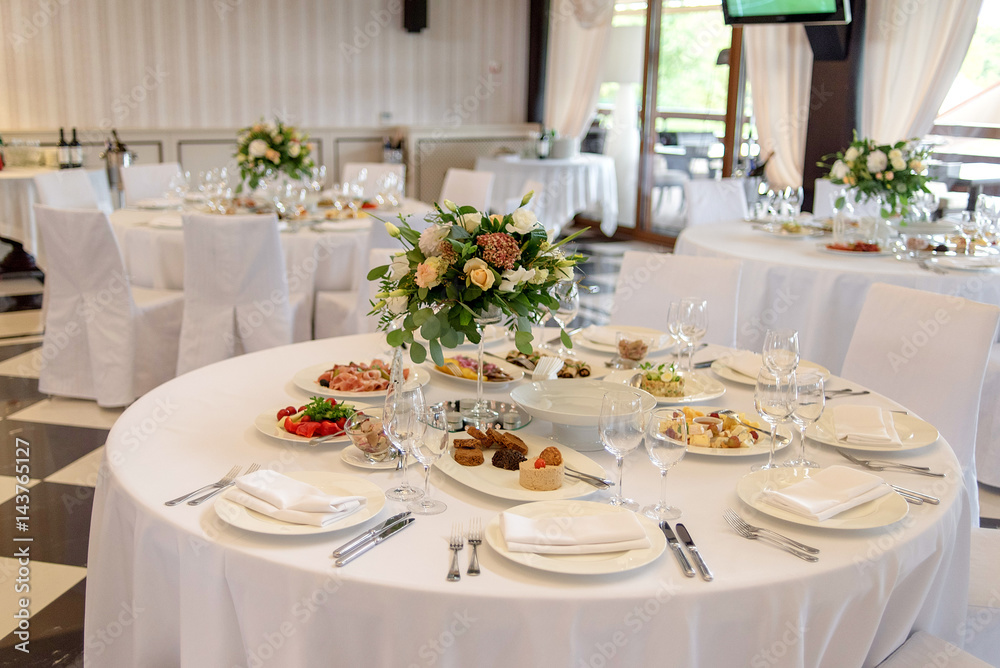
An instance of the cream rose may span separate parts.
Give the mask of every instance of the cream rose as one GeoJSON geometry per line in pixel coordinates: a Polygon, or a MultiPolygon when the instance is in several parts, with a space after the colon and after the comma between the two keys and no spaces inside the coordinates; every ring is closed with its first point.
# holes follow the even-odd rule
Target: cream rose
{"type": "Polygon", "coordinates": [[[424,288],[433,288],[440,284],[440,280],[441,276],[447,268],[448,264],[438,257],[430,257],[417,266],[415,281],[418,286],[424,288]]]}
{"type": "Polygon", "coordinates": [[[534,269],[527,269],[523,267],[517,269],[507,270],[501,276],[501,282],[497,290],[503,292],[513,292],[519,284],[530,282],[536,273],[534,269]]]}
{"type": "Polygon", "coordinates": [[[888,164],[888,159],[885,153],[880,150],[876,150],[868,155],[866,165],[869,171],[873,173],[877,172],[881,172],[885,170],[888,164]]]}
{"type": "Polygon", "coordinates": [[[924,165],[919,159],[914,159],[909,162],[909,168],[916,172],[919,173],[924,169],[924,165]]]}
{"type": "Polygon", "coordinates": [[[538,220],[535,213],[530,210],[523,208],[518,208],[512,214],[512,223],[507,225],[505,229],[509,233],[529,234],[538,220]]]}
{"type": "Polygon", "coordinates": [[[491,288],[495,282],[495,277],[485,261],[479,258],[474,258],[467,261],[464,266],[463,270],[469,282],[474,285],[485,291],[491,288]]]}
{"type": "Polygon", "coordinates": [[[844,161],[853,161],[858,158],[860,153],[858,149],[852,146],[848,148],[845,152],[844,157],[844,161]]]}
{"type": "Polygon", "coordinates": [[[281,158],[280,153],[276,150],[272,149],[268,149],[265,157],[273,163],[278,164],[281,158]]]}
{"type": "Polygon", "coordinates": [[[404,296],[400,297],[390,297],[386,299],[386,304],[389,311],[396,315],[400,314],[406,311],[408,307],[408,297],[404,296]]]}
{"type": "Polygon", "coordinates": [[[837,159],[831,168],[831,175],[834,179],[842,181],[849,173],[849,167],[842,161],[837,159]]]}
{"type": "Polygon", "coordinates": [[[301,152],[301,148],[300,144],[296,142],[292,142],[289,147],[288,153],[290,157],[295,158],[299,156],[301,152]]]}
{"type": "Polygon", "coordinates": [[[448,237],[451,230],[451,224],[444,224],[442,225],[433,225],[425,229],[421,234],[418,243],[419,249],[423,252],[426,257],[436,256],[440,255],[440,245],[443,240],[448,237]]]}
{"type": "Polygon", "coordinates": [[[405,255],[397,255],[392,258],[388,272],[390,280],[394,281],[398,281],[409,273],[409,262],[405,255]]]}
{"type": "Polygon", "coordinates": [[[466,214],[462,214],[459,221],[462,226],[466,231],[471,233],[477,230],[481,224],[482,215],[478,213],[470,213],[466,214]]]}
{"type": "Polygon", "coordinates": [[[258,158],[262,157],[267,153],[269,146],[267,142],[259,138],[251,141],[248,147],[248,153],[251,157],[258,158]]]}

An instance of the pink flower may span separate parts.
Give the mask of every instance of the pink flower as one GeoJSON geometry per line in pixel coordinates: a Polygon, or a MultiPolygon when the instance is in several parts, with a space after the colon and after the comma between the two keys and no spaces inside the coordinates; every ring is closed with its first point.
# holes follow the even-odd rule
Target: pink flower
{"type": "Polygon", "coordinates": [[[498,269],[507,270],[512,269],[516,262],[520,258],[521,252],[518,242],[510,235],[502,232],[480,235],[475,242],[482,248],[482,256],[485,261],[498,269]]]}
{"type": "Polygon", "coordinates": [[[440,280],[441,276],[447,268],[447,263],[439,257],[430,257],[418,265],[416,271],[415,281],[418,286],[424,288],[433,288],[440,284],[440,280]]]}

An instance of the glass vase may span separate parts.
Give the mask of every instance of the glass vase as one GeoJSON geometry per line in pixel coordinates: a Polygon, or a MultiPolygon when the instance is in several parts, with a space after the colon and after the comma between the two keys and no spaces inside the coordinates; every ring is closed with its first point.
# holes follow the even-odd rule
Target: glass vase
{"type": "Polygon", "coordinates": [[[470,407],[462,409],[462,414],[465,421],[472,424],[477,428],[482,429],[495,423],[500,415],[489,407],[483,396],[484,369],[484,335],[486,326],[499,323],[503,314],[498,306],[490,306],[487,310],[480,313],[474,320],[479,338],[477,350],[477,391],[475,403],[470,407]]]}

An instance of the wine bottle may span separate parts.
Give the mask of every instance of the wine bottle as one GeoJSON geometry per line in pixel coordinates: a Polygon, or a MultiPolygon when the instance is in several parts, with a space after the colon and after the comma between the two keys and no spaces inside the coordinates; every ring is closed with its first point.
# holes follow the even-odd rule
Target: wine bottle
{"type": "Polygon", "coordinates": [[[0,171],[2,171],[4,167],[4,146],[3,141],[1,136],[0,139],[0,171]]]}
{"type": "Polygon", "coordinates": [[[71,167],[78,168],[83,167],[83,148],[77,138],[77,133],[76,128],[72,128],[72,138],[69,147],[71,167]]]}
{"type": "Polygon", "coordinates": [[[60,169],[66,169],[71,167],[70,150],[69,146],[65,139],[64,133],[64,129],[60,127],[59,136],[59,141],[57,149],[57,153],[59,166],[60,169]]]}

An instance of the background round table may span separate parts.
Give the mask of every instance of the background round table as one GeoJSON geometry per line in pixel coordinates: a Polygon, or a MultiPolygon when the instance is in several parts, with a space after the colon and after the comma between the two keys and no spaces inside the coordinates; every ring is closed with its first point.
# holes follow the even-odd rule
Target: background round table
{"type": "MultiPolygon", "coordinates": [[[[462,581],[447,583],[447,538],[456,523],[466,527],[473,517],[487,523],[499,512],[519,504],[482,493],[434,471],[434,495],[449,505],[444,514],[417,518],[414,526],[342,569],[333,568],[330,551],[374,522],[324,535],[275,537],[235,529],[218,518],[211,505],[164,507],[163,501],[219,477],[233,465],[255,462],[279,471],[316,470],[359,474],[385,490],[397,484],[399,473],[350,468],[339,459],[343,443],[309,447],[268,438],[253,427],[255,415],[307,399],[290,381],[295,372],[313,364],[387,356],[383,336],[370,334],[293,345],[232,359],[181,376],[141,398],[124,413],[109,435],[94,504],[88,570],[86,653],[88,666],[553,665],[707,665],[870,666],[880,662],[917,627],[955,641],[966,610],[970,521],[956,460],[944,440],[903,457],[950,473],[943,481],[886,473],[886,479],[941,496],[941,506],[911,506],[907,517],[883,529],[836,531],[781,522],[741,506],[734,487],[756,459],[689,455],[669,473],[669,495],[714,572],[715,582],[684,578],[669,551],[640,569],[613,575],[579,576],[546,573],[511,563],[484,544],[480,549],[483,575],[465,576],[468,548],[462,552],[462,581]],[[754,523],[775,528],[823,550],[819,563],[808,563],[773,547],[738,537],[722,520],[725,507],[737,508],[754,523]]],[[[641,448],[626,459],[625,492],[645,505],[657,500],[659,475],[641,448]]],[[[425,389],[430,401],[471,396],[470,383],[435,377],[425,389]]],[[[752,388],[733,384],[714,404],[751,411],[752,388]]],[[[826,465],[844,461],[829,448],[813,445],[812,455],[826,465]]],[[[535,420],[524,433],[546,436],[552,425],[535,420]]],[[[611,472],[613,458],[598,451],[589,455],[611,472]]],[[[400,510],[400,504],[386,502],[380,520],[400,510]]],[[[891,407],[886,399],[870,394],[863,402],[891,407]]],[[[609,493],[596,491],[585,498],[603,502],[609,493]]]]}
{"type": "Polygon", "coordinates": [[[34,220],[33,206],[38,200],[33,180],[34,176],[51,172],[56,170],[46,167],[13,167],[5,166],[0,172],[0,236],[12,239],[23,244],[25,250],[34,256],[37,264],[44,269],[44,252],[41,241],[41,236],[38,232],[34,220]]]}

